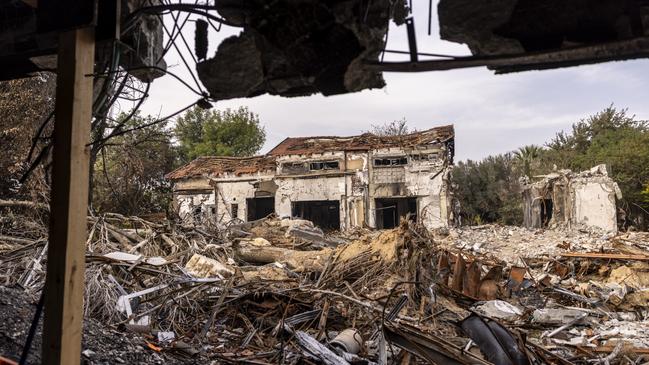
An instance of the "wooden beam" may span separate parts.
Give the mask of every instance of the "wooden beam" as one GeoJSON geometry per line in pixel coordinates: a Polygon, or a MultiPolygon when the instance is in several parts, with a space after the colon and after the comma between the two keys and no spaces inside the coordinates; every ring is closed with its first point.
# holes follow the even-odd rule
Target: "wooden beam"
{"type": "Polygon", "coordinates": [[[80,360],[83,314],[83,298],[85,261],[84,257],[87,232],[87,204],[89,184],[89,147],[93,87],[92,78],[94,59],[94,28],[84,28],[61,33],[59,43],[54,138],[49,244],[45,290],[45,313],[43,335],[42,364],[78,365],[80,360]]]}
{"type": "Polygon", "coordinates": [[[630,260],[645,261],[649,261],[649,256],[645,255],[638,255],[622,254],[608,253],[586,252],[582,253],[576,252],[569,252],[560,254],[563,257],[587,258],[594,259],[622,260],[630,260]]]}

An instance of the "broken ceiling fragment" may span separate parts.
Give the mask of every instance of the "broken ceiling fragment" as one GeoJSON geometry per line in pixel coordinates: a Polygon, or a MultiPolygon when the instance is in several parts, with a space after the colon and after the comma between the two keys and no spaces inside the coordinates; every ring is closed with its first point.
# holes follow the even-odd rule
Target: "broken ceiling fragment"
{"type": "Polygon", "coordinates": [[[506,72],[563,67],[606,61],[646,57],[649,49],[648,34],[649,13],[646,2],[633,0],[620,1],[616,0],[551,0],[545,1],[523,0],[474,1],[468,0],[441,0],[438,9],[441,39],[467,44],[474,56],[495,56],[530,55],[525,60],[514,60],[507,65],[489,67],[500,73],[506,72]],[[544,52],[556,52],[547,58],[544,52]]]}
{"type": "Polygon", "coordinates": [[[245,29],[238,35],[227,38],[220,45],[214,57],[199,63],[197,67],[199,77],[214,99],[218,100],[261,95],[265,93],[284,96],[303,96],[319,93],[330,95],[383,87],[385,83],[380,73],[363,68],[363,59],[376,60],[384,46],[384,40],[390,19],[400,22],[393,14],[403,12],[404,3],[384,0],[368,2],[358,0],[333,2],[284,0],[270,3],[258,0],[243,3],[229,0],[216,2],[217,11],[228,21],[241,26],[245,29]]]}

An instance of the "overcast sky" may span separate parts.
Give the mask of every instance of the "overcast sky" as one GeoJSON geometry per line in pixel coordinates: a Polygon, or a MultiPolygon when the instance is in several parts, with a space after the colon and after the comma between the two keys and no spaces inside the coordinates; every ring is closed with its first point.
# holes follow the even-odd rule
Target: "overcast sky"
{"type": "MultiPolygon", "coordinates": [[[[261,152],[265,152],[288,136],[337,135],[354,135],[370,129],[370,125],[405,118],[411,128],[425,129],[440,125],[454,124],[456,132],[456,160],[480,159],[492,154],[508,152],[526,144],[542,144],[550,139],[557,131],[569,128],[571,124],[614,103],[618,108],[628,107],[630,113],[644,119],[649,119],[649,60],[608,63],[545,71],[535,71],[505,75],[495,75],[485,68],[419,73],[385,73],[386,88],[328,97],[319,95],[295,98],[286,98],[266,95],[248,99],[236,99],[218,102],[214,108],[237,108],[245,105],[258,115],[267,132],[267,141],[261,152]]],[[[151,87],[150,96],[143,106],[143,113],[164,116],[195,102],[197,97],[169,75],[154,81],[151,87]]],[[[436,27],[432,36],[428,36],[426,26],[427,0],[416,14],[419,52],[465,55],[469,53],[466,46],[440,41],[436,27]]],[[[405,27],[391,27],[387,49],[407,50],[405,27]]],[[[190,82],[191,78],[174,49],[164,58],[172,70],[190,82]]],[[[209,55],[214,53],[219,42],[233,31],[217,33],[211,29],[209,55]]],[[[189,23],[184,33],[193,48],[193,24],[189,23]]],[[[415,1],[415,11],[419,2],[415,1]]]]}

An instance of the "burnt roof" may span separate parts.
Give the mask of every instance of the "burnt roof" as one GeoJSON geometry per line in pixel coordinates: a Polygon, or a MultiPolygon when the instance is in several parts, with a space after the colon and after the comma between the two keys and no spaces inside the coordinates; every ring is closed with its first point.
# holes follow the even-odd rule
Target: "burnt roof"
{"type": "Polygon", "coordinates": [[[420,145],[445,142],[454,138],[454,129],[453,125],[446,125],[404,135],[392,136],[380,136],[370,133],[365,133],[360,135],[344,137],[332,136],[294,137],[287,138],[271,150],[268,154],[274,156],[297,154],[303,154],[318,153],[334,151],[363,151],[372,149],[394,147],[412,147],[420,145]]]}
{"type": "Polygon", "coordinates": [[[200,157],[181,167],[180,167],[164,176],[168,179],[175,180],[179,179],[204,176],[217,176],[229,173],[236,175],[251,174],[275,169],[275,158],[272,156],[266,156],[238,157],[212,156],[200,157]]]}
{"type": "Polygon", "coordinates": [[[200,157],[164,176],[168,179],[175,180],[194,177],[209,176],[217,177],[227,173],[233,174],[237,176],[273,170],[276,166],[276,157],[283,155],[319,153],[333,151],[366,151],[372,149],[395,147],[411,147],[422,145],[447,142],[454,138],[454,125],[447,125],[398,136],[380,136],[370,133],[347,137],[331,136],[295,137],[286,138],[265,155],[249,157],[238,157],[210,156],[200,157]]]}

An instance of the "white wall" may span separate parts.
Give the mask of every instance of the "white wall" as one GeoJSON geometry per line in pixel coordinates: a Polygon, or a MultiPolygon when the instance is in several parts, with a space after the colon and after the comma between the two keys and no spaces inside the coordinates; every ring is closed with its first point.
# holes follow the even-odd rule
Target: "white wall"
{"type": "Polygon", "coordinates": [[[220,182],[217,181],[215,184],[217,211],[216,214],[216,221],[221,224],[227,223],[233,219],[232,210],[232,204],[238,204],[237,218],[246,221],[247,215],[247,198],[253,198],[256,190],[252,184],[255,181],[234,181],[220,182]]]}
{"type": "MultiPolygon", "coordinates": [[[[420,221],[429,229],[447,226],[447,195],[445,179],[447,172],[441,159],[431,159],[410,160],[407,166],[373,168],[373,157],[386,157],[406,155],[410,152],[399,148],[390,148],[366,152],[333,152],[298,155],[280,156],[277,160],[279,173],[282,163],[335,160],[340,161],[340,170],[313,171],[299,177],[293,177],[289,175],[273,176],[228,176],[212,179],[212,183],[216,188],[216,197],[213,193],[207,197],[206,204],[216,204],[216,221],[222,223],[227,223],[232,219],[231,210],[232,204],[238,204],[237,217],[245,221],[247,217],[247,208],[246,199],[254,197],[256,189],[251,183],[265,179],[273,179],[277,187],[275,194],[275,211],[280,217],[291,216],[293,202],[302,201],[331,200],[340,201],[341,229],[368,224],[375,227],[375,196],[371,196],[370,182],[373,187],[397,183],[402,194],[406,196],[417,197],[420,221]]],[[[417,149],[416,153],[441,155],[443,151],[436,147],[427,149],[417,149]]],[[[206,197],[196,196],[193,201],[199,201],[206,197]]],[[[389,194],[390,190],[383,189],[380,194],[389,194]]],[[[188,198],[178,198],[181,205],[185,204],[180,201],[188,198]]],[[[192,211],[187,208],[182,208],[186,211],[192,211]]]]}
{"type": "Polygon", "coordinates": [[[576,225],[582,225],[596,227],[609,232],[616,232],[617,228],[615,194],[615,187],[610,183],[591,181],[585,181],[583,182],[573,182],[572,187],[574,194],[574,217],[576,225]]]}
{"type": "MultiPolygon", "coordinates": [[[[345,176],[327,177],[322,176],[315,178],[277,178],[276,182],[278,186],[275,197],[275,210],[279,217],[287,217],[291,216],[292,210],[291,202],[302,201],[327,200],[335,200],[340,201],[345,194],[345,176]]],[[[345,203],[341,201],[340,205],[341,229],[345,229],[345,203]]]]}
{"type": "Polygon", "coordinates": [[[201,194],[191,193],[176,193],[175,198],[178,209],[178,214],[181,219],[186,221],[193,222],[194,216],[194,212],[197,207],[201,207],[202,215],[204,218],[210,214],[209,210],[215,203],[215,198],[214,193],[205,193],[201,194]]]}

